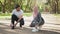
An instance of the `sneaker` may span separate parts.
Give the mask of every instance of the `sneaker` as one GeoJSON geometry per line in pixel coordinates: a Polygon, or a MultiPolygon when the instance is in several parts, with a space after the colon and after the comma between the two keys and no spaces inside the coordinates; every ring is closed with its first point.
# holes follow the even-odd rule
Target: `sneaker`
{"type": "Polygon", "coordinates": [[[20,27],[20,29],[23,29],[23,27],[20,27]]]}
{"type": "Polygon", "coordinates": [[[14,27],[13,25],[11,29],[14,29],[14,27]]]}
{"type": "Polygon", "coordinates": [[[33,28],[32,32],[36,32],[40,30],[37,30],[39,29],[33,28]]]}
{"type": "Polygon", "coordinates": [[[38,32],[40,30],[35,29],[37,30],[32,30],[32,32],[38,32]]]}

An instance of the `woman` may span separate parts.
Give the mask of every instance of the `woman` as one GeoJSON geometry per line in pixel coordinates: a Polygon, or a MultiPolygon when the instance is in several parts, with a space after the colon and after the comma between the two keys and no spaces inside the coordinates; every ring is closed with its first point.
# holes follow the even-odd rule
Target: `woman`
{"type": "Polygon", "coordinates": [[[36,4],[33,9],[33,18],[34,18],[30,26],[31,27],[33,27],[32,32],[36,32],[39,31],[39,25],[41,28],[44,23],[44,20],[41,16],[40,11],[39,13],[38,6],[36,4]]]}

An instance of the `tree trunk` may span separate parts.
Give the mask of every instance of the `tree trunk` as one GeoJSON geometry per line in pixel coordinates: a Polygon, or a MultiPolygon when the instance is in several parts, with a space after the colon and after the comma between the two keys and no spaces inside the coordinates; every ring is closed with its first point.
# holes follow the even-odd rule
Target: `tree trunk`
{"type": "Polygon", "coordinates": [[[20,0],[20,7],[22,10],[22,4],[23,6],[22,0],[20,0]]]}
{"type": "Polygon", "coordinates": [[[58,1],[60,0],[56,0],[57,5],[56,3],[57,14],[58,13],[60,13],[58,7],[58,1]]]}
{"type": "Polygon", "coordinates": [[[9,12],[13,11],[11,9],[11,2],[12,0],[7,1],[9,2],[9,8],[10,6],[9,11],[9,12]]]}
{"type": "Polygon", "coordinates": [[[49,1],[51,2],[50,5],[52,9],[51,13],[56,13],[54,14],[59,13],[58,10],[58,0],[51,0],[53,1],[49,1]]]}
{"type": "Polygon", "coordinates": [[[4,4],[2,4],[2,12],[5,13],[5,10],[6,0],[4,0],[4,4]]]}
{"type": "Polygon", "coordinates": [[[3,5],[2,10],[3,13],[5,13],[5,5],[3,5]]]}
{"type": "Polygon", "coordinates": [[[28,11],[26,10],[28,5],[29,5],[30,0],[27,0],[27,4],[25,9],[26,13],[28,11]]]}

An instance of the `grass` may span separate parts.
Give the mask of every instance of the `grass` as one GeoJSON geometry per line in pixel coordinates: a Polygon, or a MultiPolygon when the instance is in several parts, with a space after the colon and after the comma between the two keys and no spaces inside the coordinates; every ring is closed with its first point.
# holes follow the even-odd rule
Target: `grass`
{"type": "Polygon", "coordinates": [[[32,15],[32,13],[23,13],[25,14],[23,15],[28,17],[32,15]]]}
{"type": "MultiPolygon", "coordinates": [[[[0,13],[0,16],[11,16],[11,13],[5,14],[7,13],[0,13]]],[[[31,16],[33,14],[31,13],[24,13],[24,16],[31,16]]]]}
{"type": "Polygon", "coordinates": [[[60,18],[60,14],[54,14],[54,16],[57,16],[55,17],[60,18]]]}
{"type": "Polygon", "coordinates": [[[11,13],[5,14],[7,13],[0,13],[0,16],[11,16],[11,13]]]}
{"type": "MultiPolygon", "coordinates": [[[[1,13],[0,16],[0,18],[10,18],[11,17],[11,13],[5,14],[6,13],[1,13]]],[[[23,15],[28,17],[32,15],[32,13],[23,13],[25,14],[23,15]]]]}
{"type": "Polygon", "coordinates": [[[60,14],[53,14],[56,16],[60,16],[60,14]]]}

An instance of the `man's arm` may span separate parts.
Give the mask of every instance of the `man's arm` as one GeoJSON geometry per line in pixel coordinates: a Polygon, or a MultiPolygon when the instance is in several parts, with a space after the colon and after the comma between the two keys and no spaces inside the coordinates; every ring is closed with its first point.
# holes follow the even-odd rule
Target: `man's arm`
{"type": "Polygon", "coordinates": [[[18,22],[22,19],[23,15],[21,15],[17,18],[19,18],[18,21],[18,22]]]}
{"type": "Polygon", "coordinates": [[[22,19],[23,15],[20,15],[18,20],[16,24],[15,23],[15,27],[21,19],[22,19]]]}

